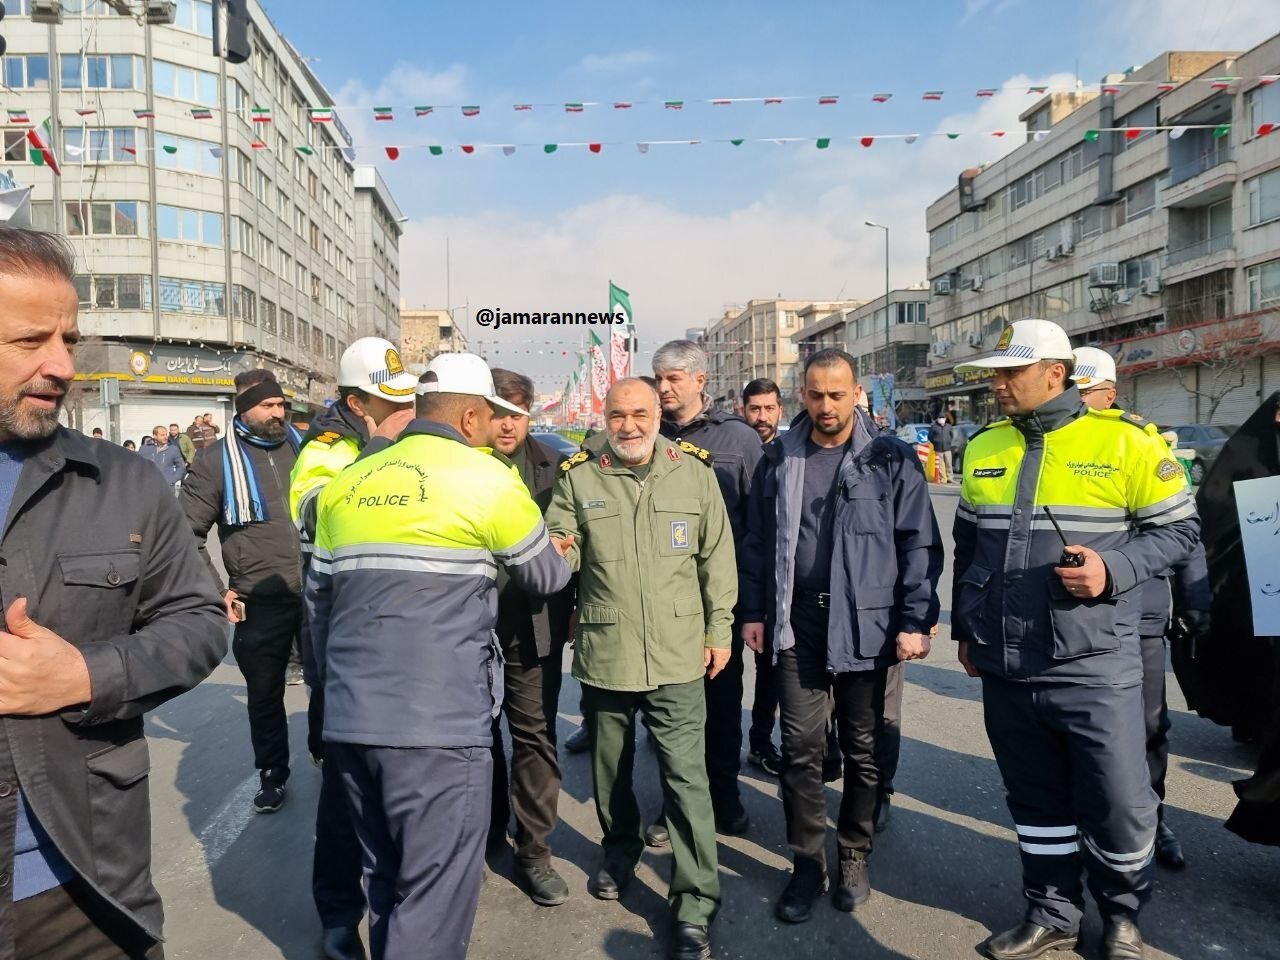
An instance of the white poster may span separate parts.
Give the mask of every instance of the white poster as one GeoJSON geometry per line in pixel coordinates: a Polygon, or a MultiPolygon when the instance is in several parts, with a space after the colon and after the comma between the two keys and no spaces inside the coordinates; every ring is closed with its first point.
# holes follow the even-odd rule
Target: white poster
{"type": "Polygon", "coordinates": [[[1280,475],[1264,478],[1236,481],[1234,487],[1250,592],[1254,632],[1257,637],[1280,636],[1280,475]]]}

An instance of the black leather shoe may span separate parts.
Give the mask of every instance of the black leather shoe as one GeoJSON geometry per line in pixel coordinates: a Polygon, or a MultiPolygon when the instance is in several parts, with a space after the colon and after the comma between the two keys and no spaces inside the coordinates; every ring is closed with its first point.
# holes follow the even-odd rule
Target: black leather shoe
{"type": "Polygon", "coordinates": [[[774,776],[780,776],[784,766],[781,754],[776,746],[771,742],[759,750],[753,749],[748,753],[748,763],[774,776]]]}
{"type": "Polygon", "coordinates": [[[555,868],[548,863],[524,866],[517,863],[516,872],[518,881],[534,903],[543,906],[557,906],[566,902],[569,896],[569,889],[567,884],[555,868]]]}
{"type": "Polygon", "coordinates": [[[1104,929],[1102,941],[1103,957],[1107,960],[1145,960],[1144,942],[1136,923],[1128,918],[1104,919],[1104,929]]]}
{"type": "Polygon", "coordinates": [[[844,856],[842,851],[840,863],[840,878],[839,883],[833,895],[833,907],[843,912],[852,912],[856,906],[868,901],[871,891],[869,876],[869,866],[865,857],[859,858],[844,856]]]}
{"type": "Polygon", "coordinates": [[[671,960],[708,960],[711,955],[708,927],[692,923],[678,922],[675,926],[673,933],[670,954],[671,960]]]}
{"type": "Polygon", "coordinates": [[[730,835],[742,835],[747,833],[750,825],[749,817],[737,796],[714,805],[714,816],[717,832],[730,835]]]}
{"type": "Polygon", "coordinates": [[[325,960],[367,960],[366,952],[358,931],[358,927],[325,929],[323,933],[323,953],[325,960]]]}
{"type": "Polygon", "coordinates": [[[616,864],[605,862],[588,882],[588,890],[592,896],[602,900],[617,900],[628,885],[634,873],[634,867],[626,868],[616,864]]]}
{"type": "Polygon", "coordinates": [[[882,833],[889,827],[891,812],[891,794],[885,794],[878,800],[874,814],[873,823],[874,833],[882,833]]]}
{"type": "Polygon", "coordinates": [[[564,740],[564,746],[568,753],[573,754],[579,754],[587,751],[590,745],[588,729],[584,725],[580,726],[564,740]]]}
{"type": "Polygon", "coordinates": [[[825,867],[816,861],[808,860],[800,860],[795,863],[791,877],[775,907],[775,915],[778,919],[788,923],[802,923],[810,919],[814,902],[828,890],[828,880],[825,867]]]}
{"type": "Polygon", "coordinates": [[[1161,865],[1174,870],[1181,870],[1185,868],[1186,863],[1179,840],[1162,819],[1157,826],[1155,841],[1155,858],[1161,865]]]}
{"type": "Polygon", "coordinates": [[[669,833],[665,824],[662,820],[657,820],[645,830],[645,842],[647,846],[655,848],[662,848],[670,845],[670,838],[669,833]]]}
{"type": "Polygon", "coordinates": [[[1030,921],[1025,921],[1017,927],[991,937],[985,945],[985,955],[996,960],[1032,960],[1054,950],[1074,949],[1078,942],[1078,934],[1039,925],[1030,921]]]}

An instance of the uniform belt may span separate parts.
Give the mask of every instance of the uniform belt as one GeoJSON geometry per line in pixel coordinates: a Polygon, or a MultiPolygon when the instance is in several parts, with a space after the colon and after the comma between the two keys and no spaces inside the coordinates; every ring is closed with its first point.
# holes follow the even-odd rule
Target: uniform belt
{"type": "Polygon", "coordinates": [[[812,604],[824,609],[829,608],[831,596],[830,593],[813,591],[802,589],[797,589],[796,594],[797,601],[803,601],[807,603],[812,604]]]}

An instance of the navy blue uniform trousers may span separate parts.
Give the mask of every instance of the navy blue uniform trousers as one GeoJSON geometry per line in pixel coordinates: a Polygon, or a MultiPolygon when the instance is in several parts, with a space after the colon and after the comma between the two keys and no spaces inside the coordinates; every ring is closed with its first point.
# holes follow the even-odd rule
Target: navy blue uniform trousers
{"type": "Polygon", "coordinates": [[[1003,778],[1021,852],[1024,894],[1028,902],[1027,920],[1073,933],[1079,927],[1084,905],[1082,871],[1087,875],[1090,891],[1105,917],[1135,917],[1150,895],[1157,803],[1147,762],[1142,686],[1087,686],[1079,684],[1013,682],[984,673],[982,679],[986,729],[1003,778]]]}
{"type": "Polygon", "coordinates": [[[1144,636],[1140,637],[1143,666],[1143,694],[1146,730],[1147,761],[1152,785],[1160,803],[1162,816],[1168,760],[1168,732],[1171,726],[1168,714],[1166,695],[1166,658],[1164,636],[1144,636]]]}
{"type": "Polygon", "coordinates": [[[372,960],[462,960],[466,956],[480,895],[486,834],[489,826],[493,768],[489,746],[457,748],[396,748],[330,742],[326,762],[336,759],[349,796],[364,857],[372,960]]]}

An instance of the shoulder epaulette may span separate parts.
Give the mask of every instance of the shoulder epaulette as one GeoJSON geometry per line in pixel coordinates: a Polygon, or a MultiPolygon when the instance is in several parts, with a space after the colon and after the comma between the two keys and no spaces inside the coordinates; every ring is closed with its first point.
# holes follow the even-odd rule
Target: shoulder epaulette
{"type": "Polygon", "coordinates": [[[694,444],[688,441],[682,440],[677,442],[678,448],[683,452],[700,460],[709,466],[712,464],[712,455],[709,451],[694,444]]]}
{"type": "Polygon", "coordinates": [[[567,472],[577,466],[591,459],[592,453],[584,449],[574,454],[559,465],[562,472],[567,472]]]}
{"type": "Polygon", "coordinates": [[[342,439],[342,434],[332,431],[327,431],[314,437],[311,442],[315,442],[330,446],[342,439]]]}
{"type": "Polygon", "coordinates": [[[1155,424],[1138,413],[1124,411],[1115,407],[1105,410],[1089,410],[1092,414],[1125,423],[1153,434],[1159,434],[1159,429],[1155,424]]]}

